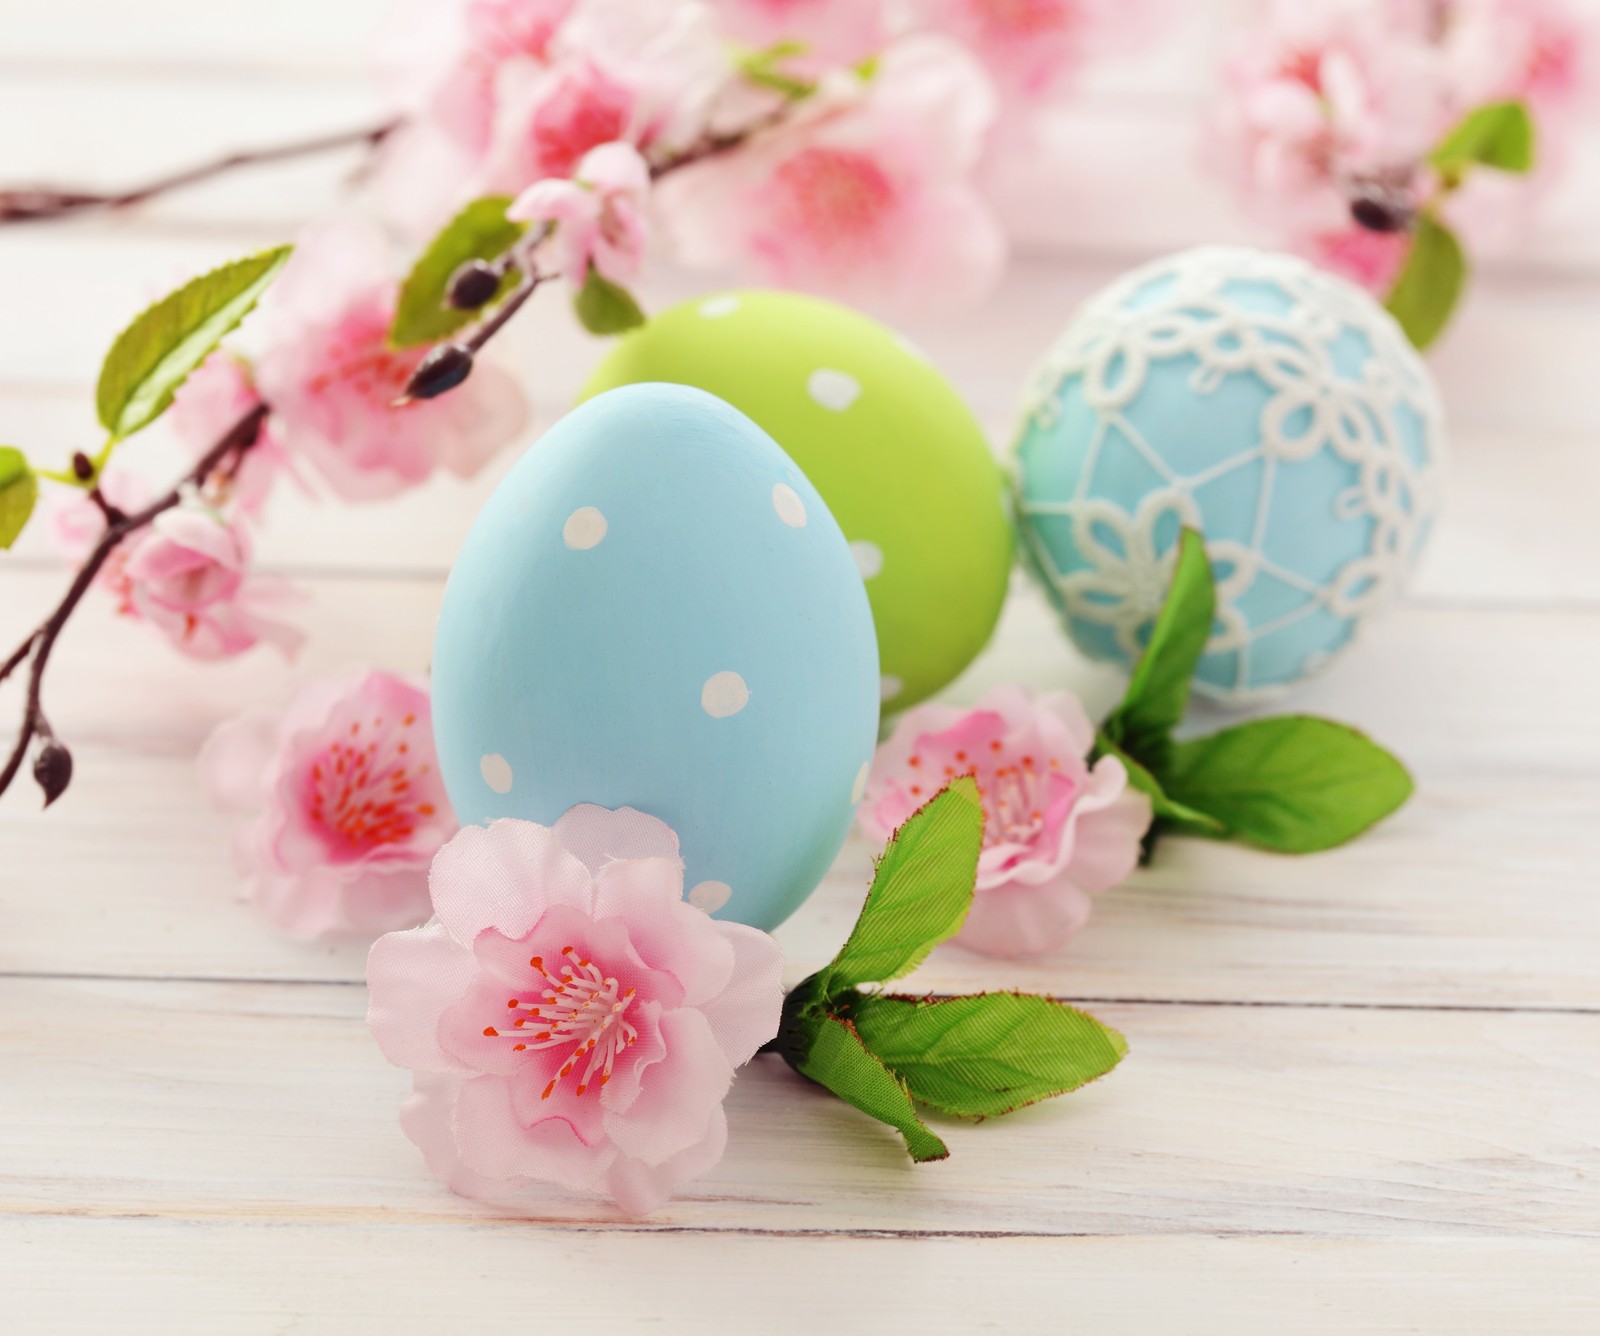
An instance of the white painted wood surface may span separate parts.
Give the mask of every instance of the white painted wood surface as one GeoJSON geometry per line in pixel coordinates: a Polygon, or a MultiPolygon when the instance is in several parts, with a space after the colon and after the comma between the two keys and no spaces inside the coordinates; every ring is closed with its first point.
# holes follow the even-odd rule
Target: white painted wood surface
{"type": "MultiPolygon", "coordinates": [[[[614,1330],[725,1331],[1593,1331],[1600,1328],[1600,536],[1593,514],[1600,487],[1600,135],[1590,134],[1525,255],[1491,265],[1435,363],[1457,441],[1450,505],[1412,599],[1294,705],[1359,723],[1401,752],[1419,776],[1419,796],[1401,815],[1352,848],[1303,861],[1184,841],[1103,901],[1091,929],[1057,958],[1014,967],[943,949],[911,981],[935,992],[1017,985],[1087,1002],[1131,1037],[1131,1059],[1106,1082],[998,1124],[950,1127],[951,1161],[913,1170],[888,1133],[761,1059],[735,1085],[727,1160],[646,1223],[559,1196],[538,1219],[512,1219],[453,1197],[428,1177],[393,1119],[406,1076],[386,1066],[364,1030],[359,947],[305,947],[273,937],[238,901],[222,828],[200,800],[191,754],[214,722],[250,703],[281,701],[299,676],[363,662],[422,668],[444,570],[496,474],[359,509],[283,497],[260,546],[265,562],[306,586],[309,650],[293,668],[265,654],[199,668],[92,602],[65,637],[50,679],[52,717],[78,754],[72,795],[46,817],[22,788],[0,805],[0,1332],[614,1330]]],[[[0,182],[48,175],[113,182],[223,148],[362,122],[375,107],[360,70],[383,0],[283,0],[266,10],[182,0],[0,0],[0,182]]],[[[1080,298],[1129,262],[1185,242],[1250,235],[1190,156],[1208,51],[1237,2],[1187,6],[1163,43],[1101,72],[1051,137],[1072,152],[1065,168],[1002,183],[1028,252],[984,311],[913,328],[1001,441],[1024,369],[1080,298]],[[1151,169],[1130,188],[1130,155],[1151,169]]],[[[347,159],[240,176],[124,218],[0,232],[0,437],[48,454],[89,438],[89,388],[104,343],[136,304],[182,272],[283,234],[336,203],[347,159]]],[[[969,699],[995,679],[1070,685],[1105,704],[1119,684],[1069,651],[1032,593],[1020,587],[994,645],[950,694],[969,699]]],[[[552,302],[538,304],[517,335],[541,426],[557,416],[599,351],[552,302]]],[[[870,863],[854,839],[822,889],[780,934],[796,979],[828,957],[853,917],[870,863]]],[[[8,646],[58,595],[64,571],[36,533],[0,565],[0,642],[8,646]]],[[[648,296],[658,305],[709,280],[661,271],[648,296]]],[[[157,477],[179,458],[158,433],[138,448],[157,477]]]]}

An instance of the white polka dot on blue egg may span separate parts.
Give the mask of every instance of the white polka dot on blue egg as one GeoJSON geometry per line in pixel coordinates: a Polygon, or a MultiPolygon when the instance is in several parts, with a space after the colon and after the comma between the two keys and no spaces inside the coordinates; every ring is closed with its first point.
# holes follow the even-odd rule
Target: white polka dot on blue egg
{"type": "Polygon", "coordinates": [[[433,660],[434,722],[444,779],[463,825],[514,816],[549,824],[579,802],[632,807],[657,815],[680,835],[687,901],[713,914],[770,930],[795,910],[825,875],[848,830],[876,738],[880,687],[876,640],[859,562],[815,489],[769,436],[721,399],[688,387],[646,383],[613,390],[581,405],[547,432],[514,467],[477,519],[452,571],[439,620],[433,660]]]}

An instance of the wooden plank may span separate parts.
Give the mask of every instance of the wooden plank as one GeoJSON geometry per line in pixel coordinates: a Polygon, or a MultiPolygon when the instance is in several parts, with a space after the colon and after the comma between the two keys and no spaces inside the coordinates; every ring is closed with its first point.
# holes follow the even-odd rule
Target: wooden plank
{"type": "Polygon", "coordinates": [[[1285,1332],[1444,1333],[1469,1336],[1536,1330],[1543,1336],[1590,1336],[1600,1307],[1593,1247],[1589,1243],[1513,1240],[1319,1241],[1273,1238],[846,1238],[538,1230],[522,1224],[310,1226],[64,1218],[0,1221],[0,1238],[27,1269],[8,1286],[7,1309],[20,1330],[165,1336],[176,1328],[254,1334],[294,1332],[392,1336],[455,1330],[584,1329],[602,1320],[606,1332],[652,1331],[810,1336],[828,1330],[919,1336],[997,1331],[1054,1336],[1064,1329],[1144,1336],[1156,1331],[1272,1336],[1285,1332]]]}
{"type": "MultiPolygon", "coordinates": [[[[952,1158],[935,1166],[913,1167],[894,1134],[765,1057],[740,1076],[730,1097],[731,1146],[723,1163],[646,1223],[671,1229],[1140,1235],[1289,1234],[1318,1238],[1600,1237],[1600,1016],[1111,1005],[1096,1010],[1128,1035],[1131,1056],[1115,1074],[1071,1096],[986,1125],[940,1122],[952,1158]]],[[[411,1226],[507,1216],[451,1194],[428,1175],[394,1120],[409,1077],[386,1065],[364,1026],[365,990],[350,987],[0,979],[0,1216],[154,1216],[199,1222],[411,1226]]],[[[546,1225],[610,1226],[619,1220],[610,1204],[554,1193],[512,1213],[546,1225]]]]}
{"type": "MultiPolygon", "coordinates": [[[[1200,842],[1171,842],[1154,865],[1103,899],[1092,927],[1063,954],[1028,966],[1003,965],[951,948],[939,952],[914,982],[939,991],[1010,985],[1094,996],[1420,1004],[1600,1006],[1600,860],[1585,819],[1600,799],[1600,718],[1590,706],[1589,664],[1600,659],[1600,615],[1590,612],[1478,612],[1419,606],[1390,617],[1349,659],[1298,694],[1292,706],[1366,727],[1414,767],[1421,793],[1401,815],[1348,849],[1297,860],[1200,842]]],[[[112,621],[101,604],[87,608],[51,669],[51,718],[79,757],[74,792],[46,815],[24,783],[0,805],[0,904],[5,904],[0,969],[130,974],[358,979],[360,948],[305,948],[277,940],[235,902],[225,825],[204,806],[190,759],[213,723],[251,702],[281,702],[299,677],[367,663],[414,671],[423,668],[440,587],[436,580],[315,580],[305,622],[315,631],[300,665],[290,667],[265,651],[225,665],[189,665],[146,627],[112,621]]],[[[1027,586],[1012,600],[1000,638],[950,694],[969,701],[996,679],[1076,686],[1098,710],[1115,699],[1117,674],[1075,658],[1027,586]]],[[[825,961],[845,935],[869,876],[870,849],[853,838],[824,886],[780,933],[796,978],[825,961]]],[[[6,644],[59,587],[54,573],[13,574],[0,618],[6,644]]],[[[1208,709],[1196,721],[1205,730],[1229,717],[1208,709]]],[[[17,697],[7,691],[0,704],[8,728],[17,697]]]]}

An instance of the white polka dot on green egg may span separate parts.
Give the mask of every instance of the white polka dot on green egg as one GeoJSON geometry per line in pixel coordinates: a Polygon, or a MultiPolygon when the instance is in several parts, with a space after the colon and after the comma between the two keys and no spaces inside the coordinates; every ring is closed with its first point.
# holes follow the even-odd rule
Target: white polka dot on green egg
{"type": "MultiPolygon", "coordinates": [[[[947,380],[915,346],[893,331],[843,306],[791,293],[742,291],[699,297],[663,313],[618,342],[586,388],[586,397],[623,384],[670,381],[711,391],[763,426],[805,472],[842,528],[874,612],[881,664],[881,700],[891,710],[923,700],[958,675],[989,638],[1005,595],[1013,548],[1001,473],[975,419],[947,380]]],[[[808,518],[795,490],[779,484],[772,490],[772,509],[784,526],[800,529],[808,518]]]]}

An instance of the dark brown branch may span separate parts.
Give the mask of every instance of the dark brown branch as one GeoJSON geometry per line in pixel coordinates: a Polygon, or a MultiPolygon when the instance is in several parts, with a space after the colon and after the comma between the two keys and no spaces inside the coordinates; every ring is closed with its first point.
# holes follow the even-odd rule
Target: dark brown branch
{"type": "Polygon", "coordinates": [[[255,442],[269,409],[260,403],[244,414],[170,491],[146,507],[108,523],[55,610],[24,641],[0,669],[1,682],[32,654],[22,723],[17,739],[0,776],[0,796],[6,791],[19,770],[35,737],[52,738],[41,705],[43,675],[60,633],[114,550],[131,534],[148,526],[161,514],[179,505],[187,487],[200,485],[215,472],[231,473],[255,442]]]}
{"type": "Polygon", "coordinates": [[[401,122],[395,118],[377,125],[258,149],[243,150],[174,172],[122,191],[102,193],[44,187],[0,190],[0,225],[48,220],[82,212],[125,208],[240,168],[315,155],[351,146],[375,147],[396,130],[401,122]]]}

